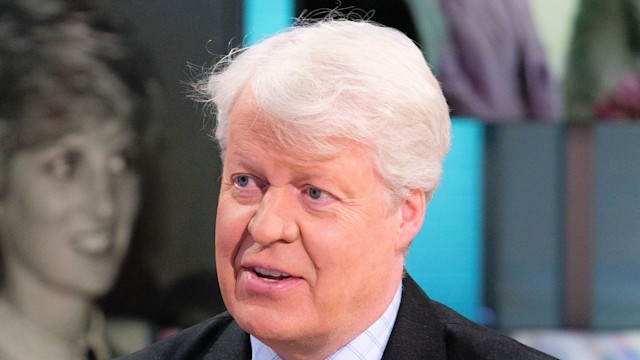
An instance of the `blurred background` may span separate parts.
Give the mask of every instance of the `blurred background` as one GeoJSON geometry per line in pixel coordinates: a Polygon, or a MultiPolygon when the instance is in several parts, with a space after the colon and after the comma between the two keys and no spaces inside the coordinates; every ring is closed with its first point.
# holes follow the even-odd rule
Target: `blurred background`
{"type": "MultiPolygon", "coordinates": [[[[640,357],[640,170],[640,10],[640,1],[632,0],[484,0],[424,0],[386,1],[344,0],[339,6],[345,13],[357,7],[359,14],[400,30],[419,43],[448,97],[453,117],[453,148],[446,162],[443,183],[428,210],[426,224],[410,252],[406,268],[432,298],[445,303],[473,319],[564,359],[630,359],[640,357]]],[[[189,83],[234,47],[255,42],[291,24],[296,16],[321,17],[337,5],[335,0],[134,0],[93,1],[95,8],[129,24],[135,36],[149,53],[159,75],[163,98],[157,121],[161,129],[160,142],[147,172],[141,211],[131,249],[117,285],[102,301],[106,314],[141,317],[165,327],[184,327],[224,310],[215,275],[213,234],[220,162],[214,142],[208,136],[213,125],[204,108],[189,99],[189,83]]]]}

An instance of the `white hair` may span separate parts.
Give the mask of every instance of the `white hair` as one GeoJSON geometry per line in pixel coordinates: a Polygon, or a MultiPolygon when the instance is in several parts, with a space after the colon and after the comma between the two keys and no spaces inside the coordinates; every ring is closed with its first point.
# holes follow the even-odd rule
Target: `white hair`
{"type": "Polygon", "coordinates": [[[280,141],[285,145],[320,154],[330,154],[339,152],[341,140],[354,141],[368,148],[377,170],[389,189],[392,201],[404,198],[416,189],[429,195],[437,188],[442,172],[442,163],[450,145],[450,125],[449,110],[439,84],[429,68],[419,48],[402,32],[364,20],[326,19],[318,22],[298,24],[283,32],[247,48],[233,51],[216,65],[207,79],[197,86],[207,102],[213,105],[217,114],[215,136],[223,157],[227,146],[231,111],[241,92],[247,88],[254,102],[270,121],[280,141]]]}

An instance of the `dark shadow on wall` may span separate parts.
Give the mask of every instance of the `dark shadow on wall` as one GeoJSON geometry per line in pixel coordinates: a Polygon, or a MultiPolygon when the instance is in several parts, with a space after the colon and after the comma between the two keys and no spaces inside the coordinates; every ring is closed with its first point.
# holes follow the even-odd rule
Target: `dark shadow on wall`
{"type": "Polygon", "coordinates": [[[108,15],[130,23],[135,36],[149,52],[158,70],[162,85],[162,112],[156,120],[161,124],[160,141],[146,164],[142,209],[129,256],[116,286],[102,301],[108,314],[144,317],[155,321],[162,325],[184,325],[186,321],[179,314],[190,313],[187,302],[172,295],[178,287],[183,294],[193,294],[188,299],[197,303],[208,301],[209,308],[196,311],[207,316],[224,309],[218,293],[214,259],[214,232],[220,162],[216,147],[209,137],[213,119],[205,117],[203,108],[188,97],[189,83],[195,76],[214,64],[219,55],[226,54],[230,48],[239,45],[242,39],[242,2],[231,0],[143,0],[137,1],[113,0],[108,2],[94,1],[96,7],[108,15]],[[194,280],[209,276],[209,280],[194,280]]]}
{"type": "Polygon", "coordinates": [[[304,10],[309,18],[323,18],[329,9],[341,9],[341,11],[347,13],[351,10],[357,10],[358,14],[370,14],[372,20],[378,23],[395,28],[406,34],[410,38],[418,43],[417,31],[409,9],[405,1],[369,0],[346,0],[340,1],[340,6],[336,0],[298,0],[296,3],[296,14],[301,14],[304,10]]]}

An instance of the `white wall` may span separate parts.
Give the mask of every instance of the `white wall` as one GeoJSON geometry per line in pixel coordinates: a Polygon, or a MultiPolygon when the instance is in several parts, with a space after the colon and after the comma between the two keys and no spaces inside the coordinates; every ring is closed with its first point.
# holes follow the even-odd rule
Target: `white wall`
{"type": "Polygon", "coordinates": [[[559,78],[563,78],[565,71],[565,64],[572,35],[573,25],[574,20],[579,4],[580,0],[529,0],[532,16],[537,27],[539,35],[545,46],[550,63],[554,72],[559,78]]]}

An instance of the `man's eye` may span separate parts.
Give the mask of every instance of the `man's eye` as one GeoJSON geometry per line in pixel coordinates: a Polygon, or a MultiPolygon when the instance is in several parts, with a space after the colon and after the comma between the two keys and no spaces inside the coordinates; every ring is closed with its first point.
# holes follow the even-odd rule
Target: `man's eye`
{"type": "Polygon", "coordinates": [[[309,197],[315,200],[318,200],[324,198],[322,197],[327,195],[320,189],[315,187],[314,187],[309,187],[307,190],[309,197]]]}
{"type": "Polygon", "coordinates": [[[247,175],[237,175],[239,176],[235,176],[234,181],[235,184],[241,187],[246,187],[250,184],[251,180],[251,178],[247,175]]]}
{"type": "Polygon", "coordinates": [[[265,187],[264,183],[250,175],[242,174],[238,174],[233,177],[232,180],[235,186],[238,188],[250,190],[258,190],[263,191],[265,187]]]}
{"type": "Polygon", "coordinates": [[[317,187],[311,186],[310,186],[305,189],[306,196],[307,196],[312,200],[315,202],[327,203],[335,199],[335,197],[330,193],[317,187]]]}

